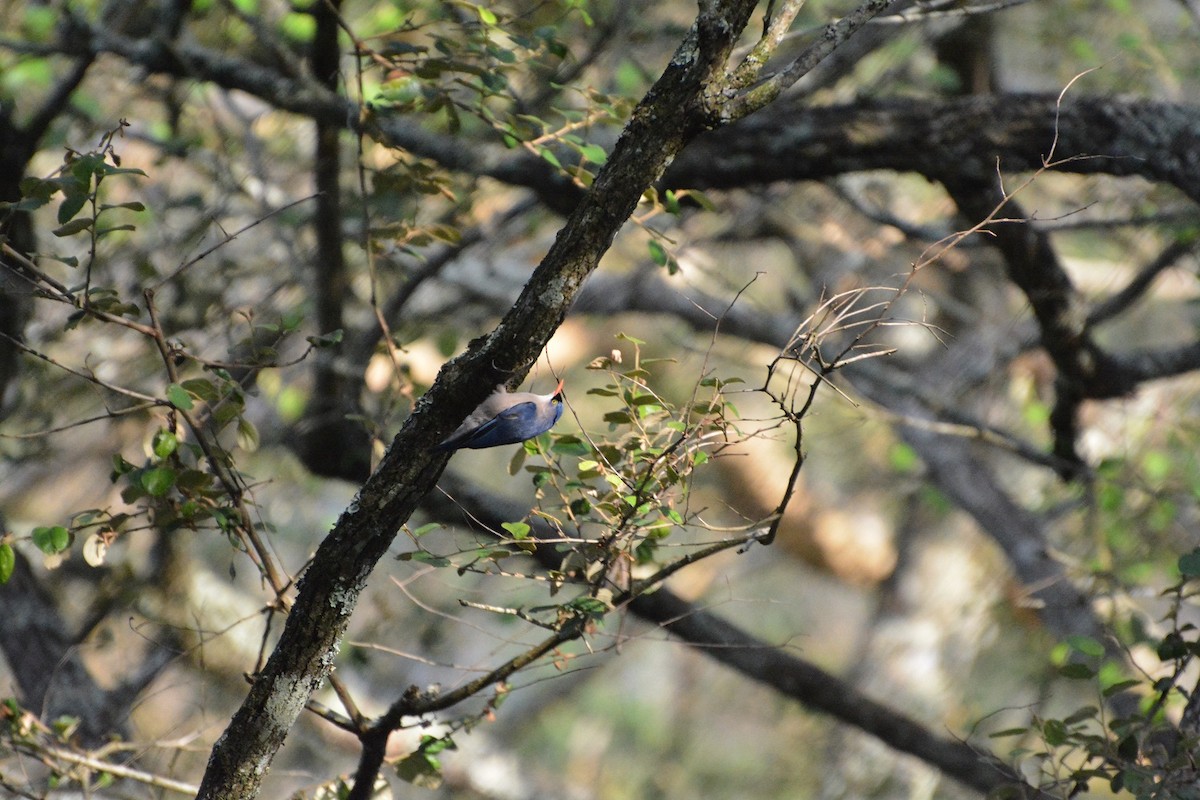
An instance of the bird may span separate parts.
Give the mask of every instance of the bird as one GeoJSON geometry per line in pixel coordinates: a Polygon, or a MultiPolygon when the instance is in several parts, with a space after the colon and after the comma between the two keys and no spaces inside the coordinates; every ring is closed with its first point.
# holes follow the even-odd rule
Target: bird
{"type": "Polygon", "coordinates": [[[473,449],[487,448],[520,442],[533,438],[549,430],[561,417],[563,411],[562,396],[563,382],[561,379],[552,393],[543,395],[530,392],[509,393],[502,384],[471,413],[449,437],[433,448],[434,452],[452,452],[462,448],[473,449]]]}

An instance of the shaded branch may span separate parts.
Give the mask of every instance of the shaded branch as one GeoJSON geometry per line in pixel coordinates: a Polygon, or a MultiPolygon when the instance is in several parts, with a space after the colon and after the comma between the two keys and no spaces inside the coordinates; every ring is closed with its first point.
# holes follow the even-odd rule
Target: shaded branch
{"type": "Polygon", "coordinates": [[[1093,326],[1117,316],[1143,297],[1158,276],[1164,271],[1175,265],[1180,259],[1194,251],[1200,242],[1193,238],[1179,238],[1168,244],[1158,256],[1138,272],[1127,286],[1101,303],[1097,304],[1087,316],[1087,325],[1093,326]]]}
{"type": "Polygon", "coordinates": [[[662,182],[669,187],[732,188],[799,180],[820,180],[850,172],[882,169],[916,172],[939,181],[949,175],[965,180],[995,181],[997,165],[1006,173],[1040,170],[1058,131],[1055,170],[1079,174],[1137,175],[1176,186],[1194,201],[1200,202],[1200,174],[1193,166],[1200,153],[1200,109],[1193,106],[1125,98],[1085,97],[1057,102],[1057,96],[1002,94],[927,101],[877,101],[838,106],[809,107],[802,101],[784,99],[772,107],[772,114],[750,115],[735,125],[700,136],[671,166],[662,182]]]}

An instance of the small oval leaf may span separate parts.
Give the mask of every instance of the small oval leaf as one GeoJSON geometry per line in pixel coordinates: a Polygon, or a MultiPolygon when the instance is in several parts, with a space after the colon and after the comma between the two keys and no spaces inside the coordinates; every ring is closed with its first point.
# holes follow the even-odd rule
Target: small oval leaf
{"type": "Polygon", "coordinates": [[[4,543],[0,545],[0,584],[6,584],[10,579],[15,569],[15,552],[9,543],[4,543]]]}

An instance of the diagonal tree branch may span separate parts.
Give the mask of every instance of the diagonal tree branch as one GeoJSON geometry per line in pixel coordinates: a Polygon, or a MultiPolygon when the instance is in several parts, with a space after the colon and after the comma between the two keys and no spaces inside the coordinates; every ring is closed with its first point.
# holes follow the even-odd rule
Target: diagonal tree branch
{"type": "Polygon", "coordinates": [[[634,111],[627,128],[583,202],[576,209],[512,308],[492,333],[471,343],[466,353],[449,363],[399,432],[378,467],[322,543],[299,586],[299,594],[276,647],[232,721],[213,749],[198,797],[238,800],[255,796],[277,750],[309,698],[329,674],[340,641],[367,578],[421,498],[432,488],[447,459],[430,451],[499,381],[520,381],[566,313],[585,277],[594,269],[645,190],[708,120],[700,100],[706,86],[718,77],[755,4],[752,0],[736,0],[711,6],[699,18],[654,86],[634,111]]]}

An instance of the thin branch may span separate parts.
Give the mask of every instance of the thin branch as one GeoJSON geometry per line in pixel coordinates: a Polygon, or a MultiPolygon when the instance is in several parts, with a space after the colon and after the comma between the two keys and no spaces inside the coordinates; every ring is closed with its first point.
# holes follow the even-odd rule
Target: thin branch
{"type": "Polygon", "coordinates": [[[1175,265],[1177,261],[1195,251],[1200,242],[1193,238],[1181,238],[1173,241],[1153,260],[1139,271],[1126,287],[1094,307],[1087,317],[1087,325],[1093,326],[1117,316],[1142,297],[1161,273],[1175,265]]]}
{"type": "Polygon", "coordinates": [[[106,773],[118,778],[126,779],[182,795],[194,796],[200,787],[170,778],[62,748],[46,745],[42,745],[34,749],[29,746],[17,743],[16,747],[38,757],[47,757],[61,762],[78,766],[100,773],[106,773]]]}
{"type": "Polygon", "coordinates": [[[52,357],[39,351],[20,340],[0,331],[0,338],[22,351],[43,361],[58,369],[109,391],[137,400],[146,405],[162,406],[167,404],[162,399],[154,397],[104,381],[92,373],[74,369],[63,364],[52,357]]]}
{"type": "Polygon", "coordinates": [[[311,194],[285,204],[262,215],[235,231],[226,235],[223,239],[207,248],[195,256],[183,262],[171,272],[156,282],[149,285],[149,289],[156,290],[179,277],[183,272],[198,263],[209,255],[238,238],[240,235],[273,217],[315,198],[317,194],[311,194]]]}

